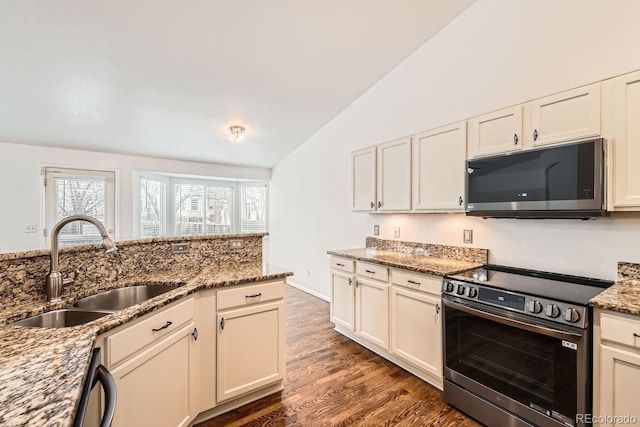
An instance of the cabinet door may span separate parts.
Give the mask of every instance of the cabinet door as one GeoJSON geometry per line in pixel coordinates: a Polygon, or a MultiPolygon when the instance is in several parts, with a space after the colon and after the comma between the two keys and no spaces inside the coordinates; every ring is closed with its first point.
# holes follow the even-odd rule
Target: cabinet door
{"type": "Polygon", "coordinates": [[[442,327],[441,318],[442,314],[440,298],[423,293],[392,286],[391,291],[391,352],[408,362],[438,378],[442,378],[442,327]]]}
{"type": "Polygon", "coordinates": [[[459,211],[464,210],[465,171],[466,147],[466,122],[462,122],[416,135],[415,135],[412,142],[413,168],[413,208],[417,210],[438,211],[459,211]]]}
{"type": "Polygon", "coordinates": [[[560,93],[531,102],[531,122],[532,126],[531,134],[526,137],[531,139],[533,146],[540,146],[575,139],[600,135],[600,83],[560,93]]]}
{"type": "Polygon", "coordinates": [[[514,151],[522,148],[522,105],[493,112],[470,120],[470,142],[469,151],[471,156],[475,157],[514,151]]]}
{"type": "Polygon", "coordinates": [[[146,426],[172,427],[187,425],[190,420],[189,396],[192,377],[190,371],[197,343],[191,335],[195,325],[191,323],[111,371],[116,384],[117,400],[113,427],[146,426]]]}
{"type": "Polygon", "coordinates": [[[331,271],[331,294],[330,317],[332,322],[337,325],[340,325],[352,331],[354,330],[354,276],[336,271],[331,271]]]}
{"type": "Polygon", "coordinates": [[[399,140],[393,141],[383,144],[377,146],[377,197],[378,195],[377,207],[378,211],[407,211],[411,209],[411,138],[404,138],[399,140]]]}
{"type": "Polygon", "coordinates": [[[283,379],[285,370],[285,301],[281,301],[219,312],[217,318],[217,401],[221,402],[241,395],[283,379]]]}
{"type": "MultiPolygon", "coordinates": [[[[640,420],[640,408],[638,404],[637,387],[640,382],[640,353],[619,349],[605,345],[600,345],[600,411],[598,415],[619,416],[630,416],[640,420]]],[[[599,424],[609,426],[614,424],[599,424]]]]}
{"type": "Polygon", "coordinates": [[[389,302],[388,290],[389,286],[386,283],[373,280],[364,279],[359,276],[356,281],[356,311],[355,332],[359,335],[373,343],[383,348],[388,350],[389,346],[388,320],[389,320],[388,312],[389,302]]]}
{"type": "Polygon", "coordinates": [[[374,211],[376,207],[376,147],[366,148],[352,153],[352,210],[357,211],[374,211]]]}
{"type": "Polygon", "coordinates": [[[640,106],[640,71],[622,76],[613,80],[614,91],[613,100],[614,133],[613,138],[613,167],[614,207],[620,208],[629,207],[640,207],[640,170],[637,166],[637,161],[640,157],[640,106]]]}

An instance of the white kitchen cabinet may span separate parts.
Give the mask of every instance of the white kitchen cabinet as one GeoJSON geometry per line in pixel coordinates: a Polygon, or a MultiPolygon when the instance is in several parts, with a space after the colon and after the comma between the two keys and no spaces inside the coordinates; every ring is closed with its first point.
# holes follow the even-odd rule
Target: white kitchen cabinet
{"type": "Polygon", "coordinates": [[[332,323],[339,325],[351,331],[354,331],[355,307],[355,288],[354,261],[352,260],[335,257],[331,257],[332,270],[331,271],[331,292],[330,319],[332,323]]]}
{"type": "Polygon", "coordinates": [[[578,88],[535,100],[529,103],[527,107],[530,111],[531,121],[526,133],[526,139],[533,147],[590,137],[599,136],[601,128],[601,106],[600,83],[578,88]]]}
{"type": "Polygon", "coordinates": [[[355,333],[363,338],[380,347],[388,350],[389,346],[389,319],[388,315],[389,305],[388,283],[376,280],[372,280],[359,277],[356,280],[355,315],[356,315],[355,326],[355,333]]]}
{"type": "Polygon", "coordinates": [[[393,211],[407,211],[411,210],[411,138],[403,138],[398,140],[388,142],[377,146],[377,202],[376,207],[379,212],[393,211]]]}
{"type": "Polygon", "coordinates": [[[286,352],[285,329],[286,322],[284,297],[286,291],[284,281],[276,282],[233,289],[218,292],[217,301],[218,305],[217,322],[217,401],[220,403],[282,380],[285,375],[286,352]]]}
{"type": "Polygon", "coordinates": [[[417,211],[446,212],[464,211],[465,173],[465,167],[467,136],[466,122],[461,122],[443,127],[412,136],[413,178],[413,209],[417,211]]]}
{"type": "Polygon", "coordinates": [[[441,293],[440,288],[442,280],[438,277],[407,272],[401,270],[391,269],[392,279],[390,309],[390,330],[391,344],[390,351],[398,357],[412,364],[433,377],[435,381],[441,384],[442,378],[442,326],[441,293]]]}
{"type": "MultiPolygon", "coordinates": [[[[594,350],[596,354],[594,359],[597,363],[594,375],[599,380],[594,390],[594,407],[596,415],[621,416],[619,417],[630,416],[640,420],[640,406],[638,406],[637,389],[640,382],[640,317],[613,312],[596,310],[596,326],[594,350]]],[[[602,426],[611,426],[617,424],[603,423],[602,426]]]]}
{"type": "Polygon", "coordinates": [[[352,211],[375,211],[377,206],[376,187],[376,147],[370,147],[356,151],[351,154],[352,181],[352,211]]]}
{"type": "Polygon", "coordinates": [[[469,148],[469,157],[476,157],[511,152],[522,149],[522,129],[523,125],[522,118],[522,106],[518,105],[473,118],[469,120],[470,131],[469,148]]]}
{"type": "Polygon", "coordinates": [[[188,425],[191,418],[190,405],[191,386],[196,374],[192,368],[196,343],[192,335],[196,325],[191,322],[111,371],[117,388],[117,403],[112,426],[117,427],[124,427],[140,425],[175,427],[188,425]]]}
{"type": "Polygon", "coordinates": [[[612,160],[610,164],[613,170],[611,183],[613,188],[610,193],[613,197],[613,209],[618,211],[627,210],[640,210],[640,170],[637,166],[637,159],[640,159],[640,114],[640,71],[618,77],[606,83],[612,87],[612,118],[613,124],[612,135],[605,135],[612,146],[612,160]]]}

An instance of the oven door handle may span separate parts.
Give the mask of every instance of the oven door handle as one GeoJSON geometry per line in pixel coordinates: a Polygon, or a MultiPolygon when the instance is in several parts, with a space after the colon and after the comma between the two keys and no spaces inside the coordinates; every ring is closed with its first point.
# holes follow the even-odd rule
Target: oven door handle
{"type": "Polygon", "coordinates": [[[547,327],[540,325],[531,324],[526,322],[493,314],[485,311],[476,309],[469,306],[460,304],[443,298],[443,305],[489,320],[520,329],[560,339],[564,339],[574,341],[582,338],[581,334],[547,327]]]}

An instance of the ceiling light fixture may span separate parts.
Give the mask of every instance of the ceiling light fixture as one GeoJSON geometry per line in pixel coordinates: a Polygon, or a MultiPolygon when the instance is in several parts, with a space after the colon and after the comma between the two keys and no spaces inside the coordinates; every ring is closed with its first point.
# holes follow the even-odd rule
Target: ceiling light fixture
{"type": "Polygon", "coordinates": [[[229,129],[230,134],[229,137],[232,141],[237,142],[238,142],[244,139],[245,129],[244,127],[240,126],[231,126],[229,129]]]}

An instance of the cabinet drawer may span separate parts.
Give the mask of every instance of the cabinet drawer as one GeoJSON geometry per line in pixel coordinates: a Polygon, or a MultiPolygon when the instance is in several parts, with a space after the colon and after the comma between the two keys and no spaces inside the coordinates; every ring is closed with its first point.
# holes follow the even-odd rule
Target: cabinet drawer
{"type": "Polygon", "coordinates": [[[246,306],[252,304],[280,299],[284,298],[286,293],[286,289],[284,281],[276,281],[266,283],[231,289],[218,291],[217,298],[217,310],[221,310],[236,307],[246,306]]]}
{"type": "Polygon", "coordinates": [[[334,256],[331,256],[331,268],[349,273],[353,273],[355,269],[354,266],[354,261],[349,259],[342,258],[334,256]]]}
{"type": "Polygon", "coordinates": [[[363,277],[367,277],[383,281],[388,281],[388,269],[387,267],[375,264],[360,262],[356,262],[356,274],[363,277]]]}
{"type": "Polygon", "coordinates": [[[144,317],[137,323],[122,330],[106,338],[107,358],[107,363],[109,368],[157,340],[175,331],[183,325],[193,319],[195,308],[194,299],[190,297],[187,301],[179,302],[165,309],[158,313],[152,313],[144,317]]]}
{"type": "Polygon", "coordinates": [[[606,312],[602,312],[600,316],[601,339],[635,347],[640,349],[640,318],[637,316],[633,316],[615,313],[606,312]]]}
{"type": "Polygon", "coordinates": [[[441,295],[442,277],[426,275],[397,269],[391,269],[391,283],[417,290],[428,292],[437,295],[441,295]]]}

